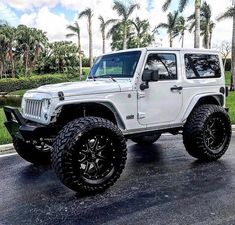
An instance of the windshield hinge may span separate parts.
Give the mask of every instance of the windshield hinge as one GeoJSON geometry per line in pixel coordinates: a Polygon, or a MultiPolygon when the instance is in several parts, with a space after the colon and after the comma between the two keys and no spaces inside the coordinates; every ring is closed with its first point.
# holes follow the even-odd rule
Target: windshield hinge
{"type": "Polygon", "coordinates": [[[147,113],[139,112],[138,115],[138,119],[142,119],[145,118],[146,114],[147,113]]]}
{"type": "Polygon", "coordinates": [[[145,97],[145,93],[143,92],[138,92],[138,99],[143,98],[145,97]]]}

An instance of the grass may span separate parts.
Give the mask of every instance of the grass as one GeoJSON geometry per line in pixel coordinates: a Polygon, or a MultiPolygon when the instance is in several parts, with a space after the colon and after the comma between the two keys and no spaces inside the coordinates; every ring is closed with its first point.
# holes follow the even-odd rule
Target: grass
{"type": "Polygon", "coordinates": [[[230,118],[232,123],[235,124],[235,92],[229,92],[229,95],[226,100],[227,100],[226,103],[227,107],[229,108],[229,112],[230,118]]]}
{"type": "Polygon", "coordinates": [[[11,143],[12,141],[11,137],[5,127],[3,123],[5,119],[5,116],[2,108],[0,108],[0,145],[3,144],[11,143]]]}

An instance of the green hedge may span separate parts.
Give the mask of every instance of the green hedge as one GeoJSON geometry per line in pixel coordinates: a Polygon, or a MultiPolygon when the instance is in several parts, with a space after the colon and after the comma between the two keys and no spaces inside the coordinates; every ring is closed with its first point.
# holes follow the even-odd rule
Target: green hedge
{"type": "Polygon", "coordinates": [[[23,89],[30,89],[38,87],[42,85],[58,83],[69,81],[69,79],[64,75],[37,75],[35,76],[26,77],[16,78],[5,78],[0,80],[0,92],[10,92],[23,89]]]}
{"type": "MultiPolygon", "coordinates": [[[[34,75],[29,77],[11,78],[6,78],[0,79],[0,92],[7,92],[7,93],[19,90],[26,89],[31,89],[36,88],[40,86],[48,84],[52,84],[64,82],[73,81],[79,80],[79,75],[70,73],[71,74],[56,74],[38,75],[34,75]]],[[[83,74],[85,75],[83,79],[85,79],[89,71],[89,68],[84,68],[83,70],[83,74]]]]}

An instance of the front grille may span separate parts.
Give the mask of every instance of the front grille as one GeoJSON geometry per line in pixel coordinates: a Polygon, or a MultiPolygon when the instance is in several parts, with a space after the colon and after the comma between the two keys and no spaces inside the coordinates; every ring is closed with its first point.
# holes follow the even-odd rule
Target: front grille
{"type": "Polygon", "coordinates": [[[38,100],[31,100],[27,99],[26,101],[25,108],[24,112],[25,116],[30,117],[37,119],[40,119],[41,118],[42,106],[42,101],[38,100]]]}

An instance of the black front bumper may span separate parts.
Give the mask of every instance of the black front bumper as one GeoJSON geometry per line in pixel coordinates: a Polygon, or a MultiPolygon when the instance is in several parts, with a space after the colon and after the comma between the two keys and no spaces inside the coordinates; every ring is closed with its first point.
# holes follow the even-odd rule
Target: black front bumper
{"type": "Polygon", "coordinates": [[[47,127],[40,124],[34,123],[32,123],[23,118],[21,114],[17,108],[6,106],[8,107],[4,107],[4,111],[6,116],[6,122],[4,123],[8,131],[13,138],[18,138],[27,140],[34,139],[39,139],[37,138],[48,136],[48,131],[47,127]]]}

